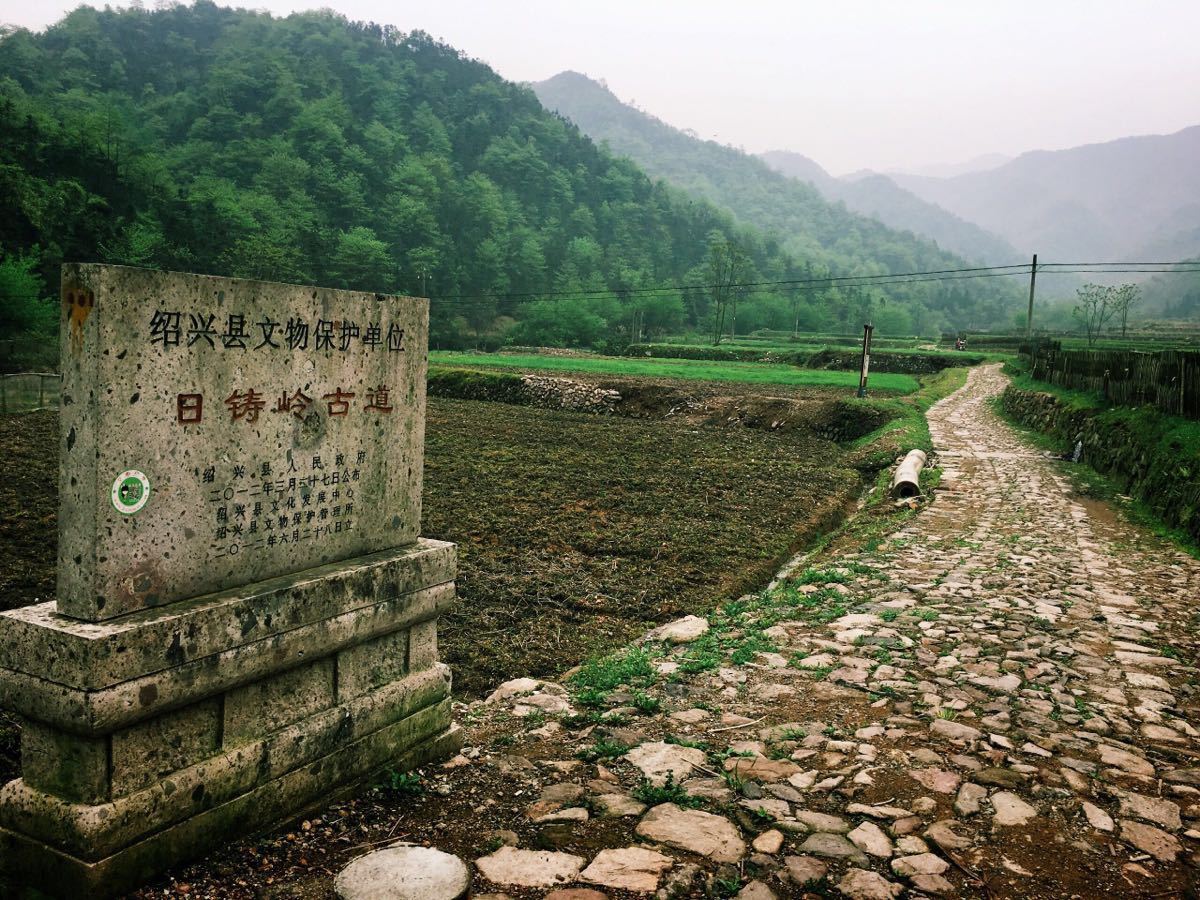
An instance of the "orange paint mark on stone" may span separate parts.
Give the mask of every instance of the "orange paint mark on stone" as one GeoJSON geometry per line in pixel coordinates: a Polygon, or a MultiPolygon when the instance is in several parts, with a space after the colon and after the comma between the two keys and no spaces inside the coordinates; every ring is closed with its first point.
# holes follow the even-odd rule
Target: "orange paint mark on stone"
{"type": "Polygon", "coordinates": [[[81,353],[83,342],[83,327],[95,304],[94,292],[85,288],[64,286],[63,295],[63,303],[67,307],[71,342],[72,353],[81,353]]]}

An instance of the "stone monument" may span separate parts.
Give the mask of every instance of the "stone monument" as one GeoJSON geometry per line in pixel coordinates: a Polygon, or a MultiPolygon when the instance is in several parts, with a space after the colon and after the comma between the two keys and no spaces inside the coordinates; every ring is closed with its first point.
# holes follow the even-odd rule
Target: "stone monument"
{"type": "Polygon", "coordinates": [[[96,265],[68,265],[63,268],[61,452],[57,599],[0,614],[0,702],[22,715],[22,777],[0,788],[0,861],[9,891],[92,898],[122,892],[176,862],[326,803],[385,767],[411,768],[456,750],[461,740],[450,716],[450,673],[437,657],[436,618],[455,601],[454,545],[420,538],[428,314],[426,300],[96,265]]]}

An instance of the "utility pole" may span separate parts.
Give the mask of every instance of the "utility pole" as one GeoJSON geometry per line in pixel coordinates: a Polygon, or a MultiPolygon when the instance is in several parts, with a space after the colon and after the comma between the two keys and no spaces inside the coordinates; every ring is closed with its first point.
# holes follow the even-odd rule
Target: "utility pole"
{"type": "Polygon", "coordinates": [[[1029,298],[1027,320],[1027,331],[1026,335],[1027,343],[1031,343],[1032,339],[1032,320],[1034,304],[1037,266],[1037,254],[1035,253],[1032,258],[1030,278],[1029,298]]]}
{"type": "Polygon", "coordinates": [[[865,398],[867,394],[867,385],[870,361],[870,355],[871,339],[873,331],[873,325],[869,323],[864,325],[863,344],[860,371],[860,381],[856,397],[865,398]]]}

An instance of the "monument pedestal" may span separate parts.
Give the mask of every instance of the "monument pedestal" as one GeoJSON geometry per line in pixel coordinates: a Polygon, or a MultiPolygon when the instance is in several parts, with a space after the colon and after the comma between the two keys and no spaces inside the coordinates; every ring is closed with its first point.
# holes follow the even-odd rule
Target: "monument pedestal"
{"type": "Polygon", "coordinates": [[[6,883],[52,895],[97,897],[121,893],[173,864],[320,806],[384,768],[408,769],[453,753],[462,742],[450,716],[450,670],[437,661],[436,618],[454,602],[455,550],[450,544],[420,539],[417,543],[97,622],[62,617],[52,602],[0,613],[0,688],[7,706],[23,716],[22,777],[0,788],[0,863],[6,883]]]}

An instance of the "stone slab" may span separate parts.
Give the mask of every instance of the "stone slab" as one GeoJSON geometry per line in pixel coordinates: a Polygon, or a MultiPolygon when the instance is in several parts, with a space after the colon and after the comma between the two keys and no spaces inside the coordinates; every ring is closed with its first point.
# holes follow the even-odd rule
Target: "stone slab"
{"type": "Polygon", "coordinates": [[[418,591],[229,650],[96,691],[69,688],[23,673],[0,669],[0,686],[6,694],[6,705],[30,717],[82,735],[101,735],[279,672],[383,634],[440,616],[454,605],[455,585],[449,583],[418,591]]]}
{"type": "Polygon", "coordinates": [[[419,532],[422,485],[428,300],[92,264],[67,264],[62,269],[59,553],[57,603],[62,614],[96,621],[414,542],[419,532]]]}
{"type": "Polygon", "coordinates": [[[45,792],[79,803],[98,803],[108,799],[110,792],[109,767],[109,740],[103,737],[84,737],[65,733],[32,720],[26,720],[22,725],[20,741],[21,751],[21,773],[25,782],[45,792]]]}
{"type": "Polygon", "coordinates": [[[0,659],[5,667],[70,687],[95,690],[161,670],[165,665],[178,666],[391,598],[455,580],[456,552],[453,544],[423,538],[413,545],[328,565],[130,615],[111,622],[89,623],[59,615],[52,602],[0,612],[0,659]]]}
{"type": "Polygon", "coordinates": [[[179,770],[211,757],[218,751],[221,739],[221,705],[218,697],[210,699],[136,724],[113,734],[111,738],[111,760],[109,764],[112,791],[115,796],[127,794],[155,783],[179,770]]]}
{"type": "Polygon", "coordinates": [[[226,747],[258,738],[335,705],[337,696],[335,681],[335,658],[327,657],[308,665],[293,669],[276,676],[235,689],[225,694],[223,706],[223,743],[226,747]]]}
{"type": "Polygon", "coordinates": [[[193,859],[228,842],[230,834],[252,835],[341,799],[385,765],[407,770],[453,755],[462,745],[461,731],[455,725],[410,745],[402,722],[361,741],[349,749],[268,782],[224,804],[200,811],[195,815],[105,858],[91,862],[9,829],[0,826],[0,885],[7,884],[12,897],[86,897],[96,900],[120,896],[161,871],[166,864],[193,859]],[[20,885],[36,885],[40,896],[24,890],[20,885]]]}
{"type": "Polygon", "coordinates": [[[339,698],[350,699],[366,694],[380,686],[402,678],[408,671],[409,630],[405,629],[386,634],[348,648],[337,654],[337,691],[339,698]]]}
{"type": "Polygon", "coordinates": [[[432,620],[413,626],[410,630],[410,637],[408,651],[408,665],[410,671],[416,671],[430,666],[438,661],[437,620],[432,620]]]}
{"type": "Polygon", "coordinates": [[[456,900],[466,894],[472,878],[467,866],[459,857],[434,848],[411,845],[402,845],[374,851],[353,861],[341,871],[335,880],[335,892],[340,900],[456,900]]]}
{"type": "Polygon", "coordinates": [[[281,778],[320,759],[332,758],[359,742],[404,722],[413,741],[450,726],[449,669],[441,665],[358,701],[325,712],[249,744],[242,744],[180,771],[137,792],[96,805],[72,803],[36,789],[19,779],[0,787],[0,826],[32,837],[86,860],[100,859],[210,807],[230,801],[268,781],[281,778]]]}

